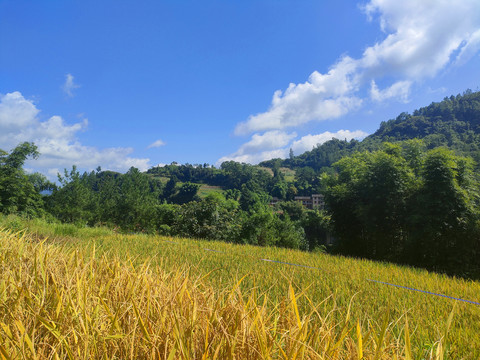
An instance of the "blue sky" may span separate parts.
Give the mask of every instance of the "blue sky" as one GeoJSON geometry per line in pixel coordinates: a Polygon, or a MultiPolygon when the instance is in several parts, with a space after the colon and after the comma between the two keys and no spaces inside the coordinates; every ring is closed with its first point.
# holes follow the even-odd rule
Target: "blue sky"
{"type": "Polygon", "coordinates": [[[42,155],[37,161],[27,163],[28,168],[52,176],[75,163],[81,169],[89,170],[100,167],[124,172],[132,165],[144,170],[149,167],[170,162],[218,164],[229,159],[253,163],[273,157],[286,157],[290,148],[299,154],[331,138],[361,138],[375,131],[381,122],[469,88],[476,91],[480,84],[480,4],[479,0],[446,1],[442,0],[298,1],[276,0],[208,1],[42,1],[0,0],[0,149],[9,150],[21,141],[35,141],[42,155]]]}

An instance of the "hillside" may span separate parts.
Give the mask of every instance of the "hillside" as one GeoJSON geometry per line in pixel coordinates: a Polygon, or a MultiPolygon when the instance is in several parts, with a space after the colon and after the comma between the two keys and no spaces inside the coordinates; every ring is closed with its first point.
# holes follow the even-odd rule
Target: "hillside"
{"type": "Polygon", "coordinates": [[[47,223],[39,220],[26,221],[13,217],[2,217],[0,227],[28,228],[27,235],[22,236],[0,231],[0,253],[3,269],[0,275],[0,318],[1,354],[28,358],[53,356],[66,357],[119,357],[166,358],[174,352],[173,358],[201,358],[208,350],[209,358],[226,358],[293,358],[308,359],[325,357],[331,359],[360,358],[360,348],[365,359],[408,359],[410,353],[416,358],[441,359],[453,358],[476,359],[480,356],[480,306],[367,281],[373,279],[476,301],[480,292],[480,283],[452,278],[396,265],[274,248],[263,248],[189,239],[139,235],[121,235],[104,228],[89,228],[47,223]],[[309,267],[297,267],[285,263],[302,264],[309,267]],[[259,260],[266,259],[284,262],[278,263],[259,260]]]}
{"type": "Polygon", "coordinates": [[[280,160],[276,159],[263,162],[259,165],[270,167],[274,165],[295,168],[308,166],[317,171],[330,166],[343,157],[356,151],[369,150],[377,150],[382,142],[394,142],[417,138],[424,140],[428,148],[433,148],[439,146],[446,146],[456,151],[460,155],[471,156],[480,164],[480,92],[474,92],[467,90],[461,95],[446,97],[441,102],[435,102],[427,106],[414,111],[413,114],[403,113],[391,120],[383,121],[377,131],[361,141],[348,141],[333,139],[313,149],[291,159],[280,160]]]}
{"type": "Polygon", "coordinates": [[[416,138],[424,139],[428,147],[445,146],[456,150],[462,155],[467,155],[479,160],[480,156],[480,92],[467,91],[462,95],[447,97],[442,101],[414,111],[412,115],[402,113],[396,119],[381,123],[380,128],[373,134],[365,139],[365,143],[373,143],[377,141],[399,141],[416,138]]]}

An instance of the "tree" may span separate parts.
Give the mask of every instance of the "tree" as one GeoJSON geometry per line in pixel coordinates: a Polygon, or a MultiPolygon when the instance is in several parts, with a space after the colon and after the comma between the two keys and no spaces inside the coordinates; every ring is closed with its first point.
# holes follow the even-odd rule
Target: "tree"
{"type": "Polygon", "coordinates": [[[273,187],[271,191],[271,195],[278,198],[279,199],[283,200],[286,199],[287,191],[287,183],[285,182],[277,182],[273,187]]]}
{"type": "Polygon", "coordinates": [[[0,211],[4,213],[14,213],[18,212],[33,216],[40,215],[43,211],[43,201],[38,189],[36,189],[34,183],[29,180],[29,176],[24,173],[23,166],[28,157],[35,159],[39,156],[37,148],[33,143],[25,142],[15,147],[9,154],[0,149],[0,211]]]}
{"type": "Polygon", "coordinates": [[[301,221],[305,218],[307,211],[305,207],[300,203],[297,201],[286,201],[284,202],[280,202],[278,205],[282,212],[288,215],[289,218],[294,221],[301,221]]]}
{"type": "Polygon", "coordinates": [[[413,205],[417,210],[417,216],[412,217],[412,227],[410,247],[410,253],[414,258],[416,263],[420,263],[440,270],[454,271],[464,267],[473,260],[469,255],[473,252],[478,251],[478,232],[475,225],[479,218],[478,210],[478,184],[474,182],[473,164],[471,159],[456,156],[452,151],[445,148],[436,148],[427,153],[422,171],[423,183],[419,189],[413,205]]]}
{"type": "Polygon", "coordinates": [[[237,242],[239,238],[239,234],[241,226],[240,223],[241,219],[238,210],[238,203],[233,200],[226,200],[221,194],[211,193],[204,200],[185,203],[180,207],[171,230],[177,235],[191,237],[200,238],[221,240],[229,242],[237,242]]]}
{"type": "Polygon", "coordinates": [[[243,211],[251,212],[255,212],[263,210],[267,205],[269,201],[269,195],[265,193],[259,185],[255,181],[251,180],[241,186],[240,206],[243,211]]]}
{"type": "Polygon", "coordinates": [[[33,186],[38,193],[47,192],[52,192],[56,187],[56,185],[47,179],[43,174],[36,172],[31,174],[27,174],[27,178],[28,180],[33,186]]]}
{"type": "Polygon", "coordinates": [[[282,221],[278,216],[267,209],[256,212],[245,218],[242,224],[242,229],[240,234],[240,238],[243,242],[256,245],[265,246],[277,246],[297,249],[301,248],[305,250],[307,249],[304,239],[304,233],[302,228],[293,222],[287,217],[282,221]]]}
{"type": "Polygon", "coordinates": [[[437,148],[426,152],[415,143],[410,142],[396,145],[386,143],[382,150],[360,153],[344,158],[335,164],[337,175],[325,175],[326,185],[326,204],[331,216],[331,223],[338,240],[338,251],[358,256],[408,263],[455,274],[480,274],[480,266],[476,257],[480,254],[480,223],[478,182],[473,171],[473,160],[456,155],[453,151],[443,148],[437,148]]]}
{"type": "Polygon", "coordinates": [[[62,221],[73,223],[92,223],[94,220],[94,211],[92,211],[95,204],[92,190],[88,185],[86,179],[89,174],[85,173],[81,176],[75,164],[69,172],[65,168],[63,176],[58,173],[58,180],[62,187],[54,190],[48,202],[49,206],[49,211],[62,221]]]}
{"type": "Polygon", "coordinates": [[[163,198],[167,200],[173,198],[176,192],[176,185],[178,181],[178,179],[174,175],[170,177],[170,178],[166,184],[163,191],[163,198]]]}
{"type": "Polygon", "coordinates": [[[158,182],[153,182],[147,174],[140,172],[137,168],[131,167],[127,173],[121,177],[121,182],[120,186],[121,196],[119,205],[121,217],[121,225],[127,229],[137,231],[154,231],[156,223],[154,207],[159,204],[159,195],[161,190],[158,186],[158,182]]]}
{"type": "Polygon", "coordinates": [[[180,204],[184,204],[195,200],[199,200],[197,193],[200,187],[200,185],[191,183],[189,182],[185,182],[187,183],[182,184],[177,194],[171,198],[174,203],[180,204]]]}
{"type": "Polygon", "coordinates": [[[356,255],[385,259],[399,260],[404,248],[407,210],[407,204],[415,188],[415,181],[414,174],[401,154],[401,146],[386,143],[383,150],[367,153],[357,153],[350,157],[344,158],[335,164],[339,176],[326,176],[326,180],[329,185],[326,192],[327,205],[331,212],[332,224],[335,231],[340,240],[340,245],[343,251],[356,255]]]}
{"type": "Polygon", "coordinates": [[[330,217],[325,211],[313,210],[308,210],[302,219],[301,224],[305,232],[305,236],[308,247],[311,251],[326,245],[327,237],[330,231],[330,217]]]}

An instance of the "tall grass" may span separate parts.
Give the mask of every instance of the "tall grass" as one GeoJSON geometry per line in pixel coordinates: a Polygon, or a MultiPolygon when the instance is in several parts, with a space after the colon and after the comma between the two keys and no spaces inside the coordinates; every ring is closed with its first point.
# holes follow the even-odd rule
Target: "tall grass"
{"type": "Polygon", "coordinates": [[[406,356],[405,343],[390,332],[392,324],[386,315],[380,325],[373,321],[357,322],[358,330],[348,327],[350,312],[342,313],[345,322],[335,323],[331,312],[324,312],[324,302],[333,301],[328,298],[320,302],[315,302],[303,293],[296,293],[291,285],[284,297],[272,303],[267,294],[260,294],[254,287],[243,294],[240,290],[241,279],[230,287],[218,290],[206,285],[203,277],[190,278],[185,268],[167,273],[147,262],[138,267],[122,262],[118,258],[103,256],[99,258],[92,256],[87,261],[80,250],[70,250],[36,241],[29,236],[0,231],[2,273],[0,283],[0,352],[5,359],[22,358],[44,359],[49,358],[141,358],[192,359],[323,358],[327,359],[364,358],[397,358],[406,356]],[[297,302],[304,297],[310,304],[309,311],[300,311],[297,302]]]}
{"type": "Polygon", "coordinates": [[[118,235],[107,229],[78,228],[67,236],[59,236],[62,225],[35,221],[22,222],[31,235],[17,236],[1,231],[0,284],[0,322],[9,328],[11,339],[2,324],[0,331],[0,342],[9,356],[34,357],[27,342],[19,343],[24,337],[15,320],[20,322],[33,345],[43,347],[41,358],[46,356],[66,358],[70,347],[74,358],[89,356],[111,358],[139,357],[182,358],[295,358],[358,359],[362,356],[367,359],[478,359],[480,355],[480,307],[367,282],[367,277],[479,301],[480,283],[382,263],[272,248],[261,248],[221,243],[140,235],[118,235]],[[322,271],[259,261],[259,257],[319,267],[322,271]],[[53,323],[59,339],[46,326],[53,323]],[[37,316],[50,321],[44,325],[37,316]],[[46,234],[51,238],[42,243],[46,234]]]}

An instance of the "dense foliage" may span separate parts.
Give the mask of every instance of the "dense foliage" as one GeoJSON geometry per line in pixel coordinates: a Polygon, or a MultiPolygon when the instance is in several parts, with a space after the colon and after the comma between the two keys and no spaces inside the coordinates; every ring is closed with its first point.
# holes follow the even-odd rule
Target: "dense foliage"
{"type": "Polygon", "coordinates": [[[471,159],[458,156],[452,151],[445,148],[437,148],[427,151],[423,149],[421,141],[408,141],[397,145],[385,143],[382,150],[371,152],[356,153],[333,164],[338,173],[324,177],[328,184],[326,194],[335,234],[338,236],[338,250],[344,253],[364,257],[403,262],[452,273],[480,272],[478,257],[480,253],[480,237],[479,184],[476,180],[471,159]]]}
{"type": "Polygon", "coordinates": [[[143,232],[221,240],[231,242],[308,249],[300,221],[292,222],[287,215],[278,214],[268,206],[269,196],[263,192],[256,182],[248,181],[242,185],[236,196],[234,192],[227,192],[228,200],[223,194],[213,193],[200,200],[197,194],[199,185],[187,182],[179,185],[173,176],[165,185],[156,178],[132,168],[125,174],[97,171],[80,174],[74,166],[70,172],[65,171],[64,175],[59,177],[61,187],[55,189],[46,199],[46,209],[60,220],[66,222],[90,225],[106,224],[127,231],[143,232]]]}
{"type": "Polygon", "coordinates": [[[25,142],[14,148],[10,154],[0,149],[0,212],[8,214],[11,213],[20,213],[32,216],[37,215],[41,215],[43,211],[43,201],[40,192],[48,189],[51,185],[42,174],[35,174],[27,175],[23,169],[24,163],[28,157],[37,158],[39,154],[35,145],[30,143],[25,142]]]}

